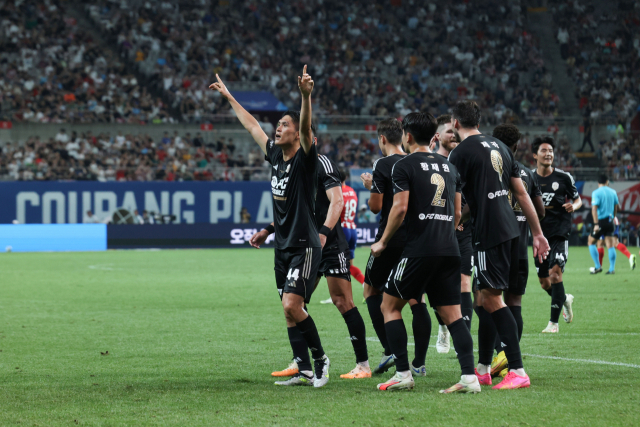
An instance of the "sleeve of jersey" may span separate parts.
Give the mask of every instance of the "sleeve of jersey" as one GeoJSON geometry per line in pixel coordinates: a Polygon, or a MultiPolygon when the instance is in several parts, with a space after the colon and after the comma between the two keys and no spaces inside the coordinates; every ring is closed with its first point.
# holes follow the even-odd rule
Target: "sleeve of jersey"
{"type": "Polygon", "coordinates": [[[410,176],[409,172],[402,162],[398,162],[393,166],[392,171],[392,178],[394,194],[400,193],[405,191],[409,191],[410,176]]]}
{"type": "Polygon", "coordinates": [[[269,162],[269,163],[273,165],[274,163],[275,151],[275,145],[274,140],[270,139],[267,141],[266,148],[267,151],[265,155],[265,160],[269,162]]]}
{"type": "Polygon", "coordinates": [[[594,191],[592,194],[592,205],[599,206],[600,202],[599,197],[599,193],[598,191],[594,191]]]}
{"type": "Polygon", "coordinates": [[[384,165],[379,164],[379,162],[375,163],[373,172],[372,176],[372,180],[371,193],[378,194],[384,194],[385,188],[385,180],[383,174],[384,165]]]}
{"type": "Polygon", "coordinates": [[[461,193],[462,186],[460,176],[458,172],[457,171],[455,175],[456,179],[456,193],[461,193]]]}
{"type": "Polygon", "coordinates": [[[321,166],[318,171],[320,175],[323,186],[327,190],[341,185],[341,180],[338,172],[334,165],[324,156],[318,156],[321,166]]]}
{"type": "Polygon", "coordinates": [[[530,173],[531,179],[531,183],[532,183],[531,187],[530,197],[535,197],[542,196],[542,194],[540,186],[537,180],[533,175],[534,174],[530,173]]]}
{"type": "Polygon", "coordinates": [[[512,167],[511,165],[510,177],[515,178],[520,178],[520,169],[512,153],[509,149],[508,153],[511,163],[512,167]]]}
{"type": "Polygon", "coordinates": [[[570,174],[567,173],[569,180],[569,187],[570,197],[575,200],[576,199],[580,196],[576,186],[575,187],[575,182],[573,178],[570,174]]]}
{"type": "Polygon", "coordinates": [[[454,165],[458,171],[460,182],[466,182],[463,157],[459,153],[459,151],[453,150],[450,154],[448,159],[450,163],[454,165]]]}

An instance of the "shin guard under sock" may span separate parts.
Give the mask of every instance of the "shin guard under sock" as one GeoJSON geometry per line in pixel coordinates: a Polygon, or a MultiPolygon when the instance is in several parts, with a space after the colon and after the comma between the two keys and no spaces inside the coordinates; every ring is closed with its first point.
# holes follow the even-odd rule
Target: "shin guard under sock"
{"type": "Polygon", "coordinates": [[[483,307],[479,306],[475,308],[478,319],[478,350],[479,356],[478,363],[486,365],[490,365],[492,360],[495,344],[497,331],[491,316],[483,307]]]}
{"type": "Polygon", "coordinates": [[[462,318],[470,332],[472,320],[473,314],[473,304],[471,294],[470,292],[462,292],[461,295],[461,310],[462,318]]]}
{"type": "Polygon", "coordinates": [[[448,326],[453,342],[455,351],[459,361],[462,375],[474,375],[473,341],[470,333],[463,319],[459,319],[449,325],[448,326]]]}
{"type": "Polygon", "coordinates": [[[413,315],[412,327],[413,329],[415,348],[415,357],[413,361],[413,367],[419,367],[424,365],[429,344],[431,331],[431,319],[427,307],[425,303],[419,303],[410,307],[413,315]]]}
{"type": "Polygon", "coordinates": [[[604,254],[604,248],[597,248],[598,255],[599,259],[600,265],[602,265],[604,254]]]}
{"type": "Polygon", "coordinates": [[[523,329],[522,308],[521,306],[511,306],[507,307],[509,308],[516,322],[518,333],[518,339],[520,340],[522,335],[523,329]]]}
{"type": "Polygon", "coordinates": [[[350,274],[361,284],[363,284],[365,279],[364,275],[360,269],[358,267],[354,266],[350,266],[350,274]]]}
{"type": "Polygon", "coordinates": [[[290,343],[293,353],[294,360],[297,362],[299,371],[310,371],[312,370],[307,343],[306,342],[299,329],[296,325],[292,327],[288,327],[288,334],[290,343]]]}
{"type": "Polygon", "coordinates": [[[522,356],[519,345],[517,326],[514,318],[508,307],[504,307],[491,313],[491,318],[492,318],[501,340],[502,349],[509,363],[509,369],[519,369],[523,368],[522,356]]]}
{"type": "Polygon", "coordinates": [[[608,253],[609,257],[610,265],[609,271],[614,271],[615,269],[616,259],[617,257],[616,248],[611,247],[613,248],[608,248],[608,253]]]}
{"type": "Polygon", "coordinates": [[[368,360],[368,356],[366,340],[366,334],[365,325],[361,315],[360,314],[357,307],[355,307],[343,314],[343,317],[347,326],[356,357],[356,363],[364,362],[368,360]]]}
{"type": "Polygon", "coordinates": [[[557,324],[564,303],[566,299],[566,296],[563,284],[563,282],[560,282],[552,284],[552,293],[551,310],[550,321],[557,324]]]}
{"type": "Polygon", "coordinates": [[[382,295],[372,295],[366,299],[366,302],[372,324],[380,342],[384,349],[384,354],[388,356],[392,354],[391,350],[388,343],[384,321],[384,317],[381,311],[381,305],[383,297],[382,295]]]}
{"type": "Polygon", "coordinates": [[[409,366],[407,348],[407,334],[403,319],[398,319],[385,323],[385,329],[386,329],[390,347],[396,361],[396,371],[409,371],[409,366]]]}
{"type": "Polygon", "coordinates": [[[306,316],[308,317],[301,322],[297,323],[297,325],[309,348],[311,351],[312,356],[314,360],[320,359],[325,353],[322,347],[321,341],[315,324],[311,316],[306,316]]]}
{"type": "MultiPolygon", "coordinates": [[[[628,249],[624,244],[620,243],[617,244],[616,249],[622,253],[625,257],[630,258],[631,254],[628,250],[628,249]]],[[[603,254],[604,256],[604,251],[603,254]]]]}

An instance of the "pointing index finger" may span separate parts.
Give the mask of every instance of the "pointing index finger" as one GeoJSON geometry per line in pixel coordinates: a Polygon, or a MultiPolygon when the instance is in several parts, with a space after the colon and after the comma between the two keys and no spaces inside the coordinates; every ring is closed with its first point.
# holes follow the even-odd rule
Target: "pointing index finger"
{"type": "Polygon", "coordinates": [[[307,74],[307,64],[305,64],[303,70],[303,74],[307,74]]]}

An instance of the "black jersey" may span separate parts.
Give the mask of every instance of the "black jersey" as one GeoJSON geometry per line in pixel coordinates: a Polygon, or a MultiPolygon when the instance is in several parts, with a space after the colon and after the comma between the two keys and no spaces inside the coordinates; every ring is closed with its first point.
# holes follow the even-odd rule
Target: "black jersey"
{"type": "MultiPolygon", "coordinates": [[[[517,199],[510,194],[513,210],[517,220],[520,231],[519,246],[518,252],[519,254],[519,259],[528,259],[528,236],[529,228],[527,220],[517,199]]],[[[527,168],[520,162],[516,162],[520,171],[520,175],[524,186],[531,199],[542,195],[540,188],[531,170],[527,168]]]]}
{"type": "MultiPolygon", "coordinates": [[[[316,209],[315,216],[318,231],[323,226],[326,220],[330,203],[326,191],[336,187],[341,187],[341,178],[339,173],[333,162],[323,155],[318,156],[318,189],[316,199],[316,209]]],[[[342,252],[348,249],[348,244],[340,223],[339,217],[337,222],[328,235],[325,244],[324,249],[336,247],[342,252]]]]}
{"type": "MultiPolygon", "coordinates": [[[[456,228],[456,236],[459,243],[465,239],[469,238],[472,233],[472,224],[471,219],[469,219],[462,223],[463,229],[464,230],[460,231],[456,228]]],[[[461,196],[461,207],[464,208],[466,204],[466,200],[462,194],[461,196]]],[[[448,157],[438,153],[434,153],[436,154],[448,160],[448,157]]]]}
{"type": "Polygon", "coordinates": [[[563,205],[578,198],[579,194],[572,176],[568,173],[556,168],[553,171],[549,176],[543,177],[537,174],[537,169],[534,173],[537,181],[540,187],[545,208],[545,218],[541,221],[541,225],[544,236],[548,239],[554,236],[561,236],[565,238],[569,237],[571,230],[572,214],[566,211],[563,205]]]}
{"type": "Polygon", "coordinates": [[[403,257],[449,256],[460,256],[458,244],[455,232],[455,194],[461,191],[460,178],[455,166],[441,156],[423,152],[415,152],[401,159],[393,166],[392,173],[394,195],[409,190],[409,197],[408,208],[405,216],[407,240],[403,253],[403,257]]]}
{"type": "Polygon", "coordinates": [[[473,228],[473,249],[484,251],[519,236],[519,229],[509,199],[510,178],[515,177],[520,178],[520,173],[512,152],[505,144],[489,135],[480,134],[468,137],[457,146],[450,154],[449,159],[458,169],[462,183],[462,191],[470,208],[473,228]]]}
{"type": "MultiPolygon", "coordinates": [[[[376,194],[383,194],[383,202],[380,214],[380,222],[377,235],[376,234],[375,242],[379,241],[383,235],[386,227],[389,213],[393,204],[394,191],[391,173],[394,164],[399,160],[405,158],[405,155],[395,154],[376,160],[373,165],[373,169],[371,193],[376,194]]],[[[406,240],[405,221],[394,235],[388,245],[391,247],[401,247],[405,245],[406,240]]]]}
{"type": "Polygon", "coordinates": [[[274,140],[269,140],[266,145],[267,153],[265,158],[272,165],[271,178],[275,234],[275,249],[283,249],[297,247],[314,248],[321,247],[316,225],[315,212],[315,206],[317,186],[317,171],[318,165],[317,150],[314,143],[306,155],[302,146],[290,160],[284,162],[282,149],[274,144],[274,140]]]}

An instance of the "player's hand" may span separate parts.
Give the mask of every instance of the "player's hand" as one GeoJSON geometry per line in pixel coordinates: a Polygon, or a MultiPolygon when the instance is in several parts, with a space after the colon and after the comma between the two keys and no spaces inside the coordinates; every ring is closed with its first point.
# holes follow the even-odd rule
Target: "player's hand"
{"type": "Polygon", "coordinates": [[[372,184],[372,175],[369,173],[362,173],[360,177],[362,181],[364,186],[367,190],[371,190],[372,184]]]}
{"type": "Polygon", "coordinates": [[[217,83],[212,83],[209,87],[209,89],[217,91],[224,97],[228,100],[231,96],[231,95],[227,88],[224,84],[220,78],[218,74],[216,74],[217,83]]]}
{"type": "Polygon", "coordinates": [[[567,203],[563,205],[563,206],[568,213],[573,213],[575,211],[573,203],[567,203]]]}
{"type": "Polygon", "coordinates": [[[460,223],[457,228],[458,231],[464,231],[464,228],[463,223],[460,223]]]}
{"type": "Polygon", "coordinates": [[[269,235],[269,234],[266,229],[262,229],[254,234],[250,239],[249,242],[252,247],[257,248],[259,249],[261,245],[265,242],[269,235]]]}
{"type": "Polygon", "coordinates": [[[597,224],[595,225],[594,226],[593,231],[596,232],[600,229],[599,225],[597,224]]]}
{"type": "Polygon", "coordinates": [[[438,134],[435,134],[430,141],[429,146],[430,151],[434,152],[433,151],[435,148],[436,144],[438,141],[438,134]]]}
{"type": "Polygon", "coordinates": [[[314,87],[314,82],[309,74],[307,74],[307,65],[305,64],[302,77],[298,76],[298,83],[299,89],[303,97],[309,97],[314,87]]]}
{"type": "Polygon", "coordinates": [[[319,234],[320,241],[321,245],[322,250],[326,244],[327,236],[323,234],[319,234]]]}
{"type": "Polygon", "coordinates": [[[538,262],[542,263],[548,256],[550,248],[549,244],[546,238],[541,234],[533,237],[533,252],[534,258],[538,258],[538,262]]]}
{"type": "Polygon", "coordinates": [[[374,243],[371,247],[371,252],[374,257],[379,257],[386,248],[386,247],[387,246],[380,241],[376,243],[374,243]]]}

